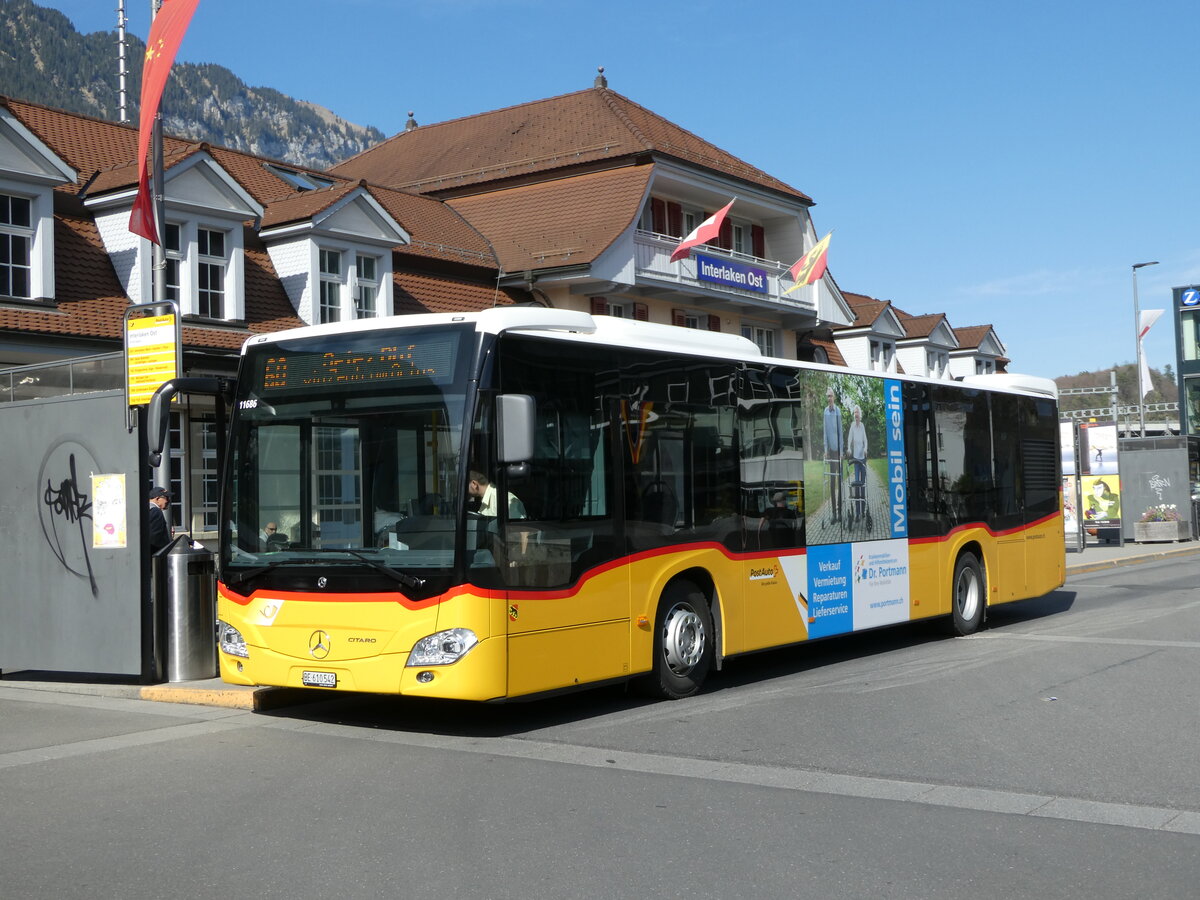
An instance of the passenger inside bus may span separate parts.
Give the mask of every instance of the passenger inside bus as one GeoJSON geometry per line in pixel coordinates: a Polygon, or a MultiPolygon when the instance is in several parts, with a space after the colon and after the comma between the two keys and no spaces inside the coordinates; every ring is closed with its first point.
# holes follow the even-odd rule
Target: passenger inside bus
{"type": "MultiPolygon", "coordinates": [[[[482,516],[495,517],[499,514],[497,489],[485,474],[474,469],[470,471],[468,486],[468,510],[482,516]]],[[[524,505],[511,491],[507,496],[507,510],[509,519],[523,519],[527,517],[524,505]]]]}

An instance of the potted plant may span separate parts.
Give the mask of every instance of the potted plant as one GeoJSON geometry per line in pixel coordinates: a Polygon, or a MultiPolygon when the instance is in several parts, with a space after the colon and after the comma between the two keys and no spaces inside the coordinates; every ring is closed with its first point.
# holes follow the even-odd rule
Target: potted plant
{"type": "Polygon", "coordinates": [[[1139,542],[1176,541],[1187,539],[1187,524],[1183,520],[1174,504],[1161,504],[1154,506],[1149,506],[1134,524],[1134,541],[1139,542]]]}

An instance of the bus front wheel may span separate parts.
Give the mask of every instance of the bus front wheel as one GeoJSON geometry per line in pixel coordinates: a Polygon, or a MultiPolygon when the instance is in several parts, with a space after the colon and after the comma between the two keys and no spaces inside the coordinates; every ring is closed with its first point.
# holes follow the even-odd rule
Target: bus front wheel
{"type": "Polygon", "coordinates": [[[648,695],[665,699],[680,699],[696,693],[702,685],[713,663],[714,651],[714,626],[707,599],[700,589],[688,582],[676,582],[668,587],[660,600],[655,623],[654,658],[653,670],[637,684],[648,695]]]}
{"type": "Polygon", "coordinates": [[[949,633],[958,636],[966,636],[979,630],[983,621],[986,603],[986,584],[982,568],[977,557],[972,552],[965,552],[957,559],[952,582],[952,606],[950,618],[947,623],[949,633]]]}

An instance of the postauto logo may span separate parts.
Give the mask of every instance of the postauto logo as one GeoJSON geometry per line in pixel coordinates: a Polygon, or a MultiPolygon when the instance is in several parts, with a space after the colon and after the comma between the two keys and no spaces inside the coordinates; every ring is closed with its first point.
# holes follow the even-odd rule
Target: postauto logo
{"type": "Polygon", "coordinates": [[[780,572],[779,566],[777,564],[769,566],[750,568],[749,581],[762,581],[771,580],[777,578],[780,572]]]}

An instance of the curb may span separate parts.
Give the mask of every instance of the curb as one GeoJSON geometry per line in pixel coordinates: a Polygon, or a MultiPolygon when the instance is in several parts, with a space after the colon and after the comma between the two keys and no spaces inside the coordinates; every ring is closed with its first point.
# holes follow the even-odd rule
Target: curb
{"type": "Polygon", "coordinates": [[[156,702],[165,702],[257,711],[275,708],[297,701],[280,696],[280,694],[296,693],[286,689],[270,687],[258,688],[229,685],[218,687],[202,687],[185,683],[144,686],[139,691],[139,699],[156,702]]]}
{"type": "Polygon", "coordinates": [[[1106,569],[1122,567],[1176,557],[1188,556],[1200,554],[1200,547],[1194,546],[1168,549],[1157,551],[1153,551],[1131,556],[1112,558],[1091,563],[1082,563],[1066,566],[1066,576],[1082,574],[1106,569]]]}

